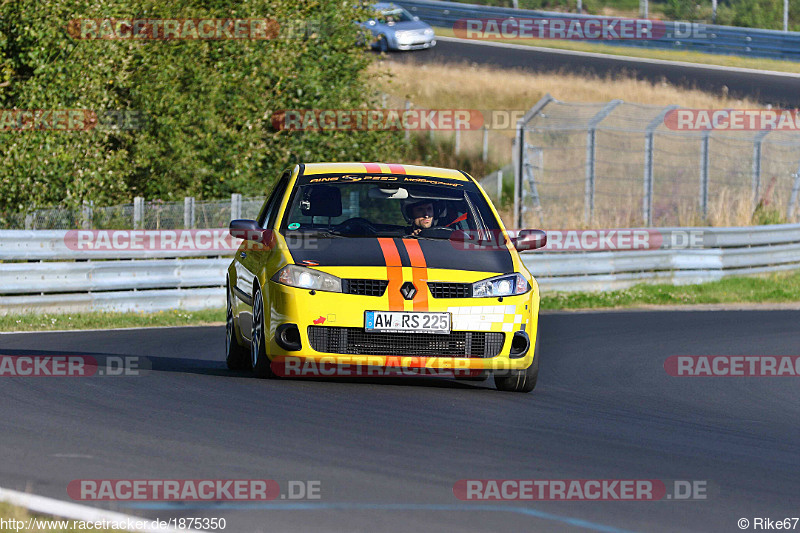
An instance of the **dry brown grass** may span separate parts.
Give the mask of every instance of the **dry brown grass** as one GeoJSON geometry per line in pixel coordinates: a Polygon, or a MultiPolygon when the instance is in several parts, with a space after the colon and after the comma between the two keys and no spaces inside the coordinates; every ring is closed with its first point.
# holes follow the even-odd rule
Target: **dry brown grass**
{"type": "Polygon", "coordinates": [[[411,64],[387,60],[373,65],[371,73],[376,76],[379,89],[402,98],[410,99],[415,105],[428,108],[510,109],[528,109],[548,92],[561,101],[576,102],[605,102],[617,98],[636,103],[661,105],[678,104],[684,107],[701,108],[734,107],[759,107],[757,101],[731,98],[723,93],[716,95],[698,90],[681,89],[666,82],[654,83],[621,76],[609,77],[583,76],[565,73],[532,73],[520,70],[508,70],[471,65],[411,64]],[[379,76],[380,71],[388,73],[392,77],[379,76]]]}
{"type": "MultiPolygon", "coordinates": [[[[527,110],[548,93],[558,100],[577,103],[606,102],[618,98],[631,103],[663,106],[674,104],[689,108],[759,108],[757,101],[731,98],[726,92],[718,94],[678,88],[666,82],[654,83],[623,76],[609,77],[583,76],[565,73],[534,73],[471,65],[409,64],[385,60],[373,66],[371,73],[379,90],[391,94],[398,103],[407,99],[417,107],[434,109],[527,110]]],[[[554,142],[559,150],[548,156],[540,192],[550,184],[550,191],[563,195],[562,200],[544,205],[540,217],[531,213],[529,224],[551,227],[629,227],[643,224],[641,190],[643,133],[617,134],[604,151],[598,149],[598,175],[596,207],[594,220],[587,224],[584,220],[582,170],[573,170],[585,156],[585,133],[575,132],[576,137],[554,142]],[[626,165],[617,164],[623,153],[634,154],[626,165]],[[572,181],[571,186],[558,184],[572,181]]],[[[699,143],[694,139],[662,136],[656,139],[657,158],[669,165],[656,169],[653,213],[655,225],[747,225],[752,223],[754,202],[745,169],[749,169],[752,146],[742,139],[730,139],[712,143],[712,155],[708,221],[701,220],[697,208],[699,143]]],[[[490,164],[485,166],[488,172],[509,163],[513,129],[490,132],[490,164]]],[[[789,176],[797,162],[792,159],[791,168],[776,164],[763,170],[782,177],[771,205],[785,205],[789,176]]],[[[481,132],[462,132],[462,151],[480,157],[481,132]]],[[[452,136],[451,132],[438,132],[436,136],[452,136]]],[[[767,181],[766,174],[762,179],[762,195],[767,181]]]]}

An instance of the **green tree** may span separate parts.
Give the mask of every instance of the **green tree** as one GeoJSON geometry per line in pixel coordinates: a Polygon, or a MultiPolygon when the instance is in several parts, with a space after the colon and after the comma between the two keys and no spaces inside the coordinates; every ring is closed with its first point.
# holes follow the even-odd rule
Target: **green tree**
{"type": "MultiPolygon", "coordinates": [[[[783,0],[734,0],[733,5],[734,15],[732,21],[732,25],[747,27],[779,30],[783,28],[783,0]]],[[[796,28],[794,21],[790,19],[790,29],[796,28]]],[[[791,5],[790,7],[790,14],[792,14],[791,5]]]]}
{"type": "Polygon", "coordinates": [[[123,110],[139,112],[147,117],[139,129],[96,128],[82,132],[48,131],[0,131],[0,211],[23,209],[33,204],[76,203],[88,198],[99,204],[127,201],[135,195],[168,199],[190,194],[201,198],[220,197],[235,192],[263,194],[284,166],[293,161],[400,159],[406,150],[401,134],[378,132],[290,132],[273,130],[270,119],[272,112],[284,109],[348,109],[377,105],[365,72],[372,56],[356,45],[359,29],[353,22],[361,17],[355,1],[334,3],[311,0],[179,0],[167,3],[150,0],[54,0],[44,3],[34,0],[0,0],[0,84],[0,109],[87,109],[99,113],[123,110]],[[80,40],[67,33],[70,20],[107,17],[156,19],[201,18],[270,18],[283,23],[277,38],[268,40],[80,40]]]}

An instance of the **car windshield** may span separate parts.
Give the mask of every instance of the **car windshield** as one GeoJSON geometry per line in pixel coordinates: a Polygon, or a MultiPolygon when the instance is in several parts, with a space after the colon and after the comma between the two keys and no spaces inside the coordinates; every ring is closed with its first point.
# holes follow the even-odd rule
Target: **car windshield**
{"type": "Polygon", "coordinates": [[[391,9],[381,10],[377,18],[380,23],[395,23],[400,22],[413,21],[413,17],[405,8],[395,7],[391,9]]]}
{"type": "Polygon", "coordinates": [[[397,237],[410,236],[435,239],[448,239],[454,230],[479,231],[499,229],[495,216],[482,196],[475,190],[454,189],[448,186],[379,184],[372,182],[355,181],[349,182],[304,184],[297,187],[292,196],[291,204],[281,224],[281,233],[312,232],[324,236],[368,237],[386,236],[397,237]]]}

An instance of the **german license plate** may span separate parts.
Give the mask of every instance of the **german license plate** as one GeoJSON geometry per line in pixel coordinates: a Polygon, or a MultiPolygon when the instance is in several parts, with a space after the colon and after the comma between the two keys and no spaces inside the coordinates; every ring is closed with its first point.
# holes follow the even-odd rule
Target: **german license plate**
{"type": "Polygon", "coordinates": [[[451,326],[450,313],[412,312],[365,311],[365,330],[369,332],[406,332],[448,334],[451,326]]]}

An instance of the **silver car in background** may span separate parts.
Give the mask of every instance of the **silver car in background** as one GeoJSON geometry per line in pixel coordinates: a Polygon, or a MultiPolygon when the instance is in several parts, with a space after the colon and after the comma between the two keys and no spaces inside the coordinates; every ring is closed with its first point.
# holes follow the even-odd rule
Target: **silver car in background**
{"type": "Polygon", "coordinates": [[[415,50],[432,48],[436,44],[435,35],[431,26],[412,15],[405,9],[393,3],[376,3],[372,7],[376,14],[372,18],[360,25],[371,32],[374,38],[373,47],[385,52],[392,50],[415,50]]]}

